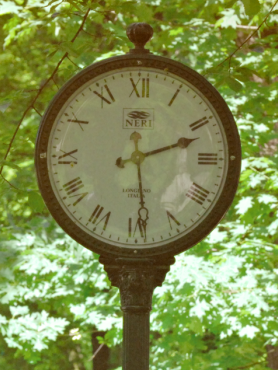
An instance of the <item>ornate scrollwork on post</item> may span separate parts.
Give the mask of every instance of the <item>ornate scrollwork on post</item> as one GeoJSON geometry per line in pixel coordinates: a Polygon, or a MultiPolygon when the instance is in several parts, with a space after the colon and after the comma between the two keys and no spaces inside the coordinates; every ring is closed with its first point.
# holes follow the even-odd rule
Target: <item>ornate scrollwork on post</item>
{"type": "Polygon", "coordinates": [[[152,308],[152,295],[154,290],[157,286],[161,286],[170,267],[175,261],[173,257],[171,257],[163,261],[151,259],[131,259],[125,258],[109,259],[100,257],[100,261],[103,265],[113,286],[119,287],[121,295],[122,310],[125,311],[128,309],[135,311],[150,311],[152,308]]]}
{"type": "Polygon", "coordinates": [[[126,267],[122,269],[118,281],[121,294],[122,308],[123,311],[127,309],[140,310],[151,310],[152,294],[155,287],[153,285],[153,277],[149,270],[145,268],[141,270],[132,268],[132,269],[126,267]]]}

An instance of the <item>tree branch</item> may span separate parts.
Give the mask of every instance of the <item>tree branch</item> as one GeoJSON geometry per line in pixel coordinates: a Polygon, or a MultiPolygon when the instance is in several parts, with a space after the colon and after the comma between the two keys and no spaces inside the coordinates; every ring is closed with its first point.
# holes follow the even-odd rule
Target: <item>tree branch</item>
{"type": "Polygon", "coordinates": [[[41,118],[42,116],[39,111],[34,107],[36,106],[32,106],[32,107],[41,118]]]}
{"type": "Polygon", "coordinates": [[[10,186],[15,189],[19,191],[21,189],[19,189],[12,184],[1,174],[0,175],[3,180],[9,184],[9,186],[10,186]]]}
{"type": "MultiPolygon", "coordinates": [[[[4,157],[3,160],[6,160],[7,157],[10,152],[12,146],[18,131],[29,110],[33,108],[37,100],[44,89],[53,78],[54,76],[57,72],[64,59],[68,57],[68,53],[66,52],[57,64],[54,70],[51,75],[40,88],[37,93],[24,112],[21,118],[18,123],[14,133],[11,139],[4,157]]],[[[79,28],[75,34],[71,41],[73,43],[78,36],[82,29],[85,23],[90,11],[90,7],[85,14],[83,18],[82,22],[79,28]]],[[[0,169],[0,175],[2,174],[3,168],[3,164],[0,169]]]]}
{"type": "Polygon", "coordinates": [[[84,15],[83,20],[78,30],[75,35],[71,41],[73,43],[79,34],[82,30],[88,16],[90,11],[90,7],[85,14],[85,17],[84,15]]]}
{"type": "Polygon", "coordinates": [[[53,82],[57,88],[58,92],[60,88],[57,84],[54,79],[54,75],[52,78],[52,80],[53,82]]]}
{"type": "MultiPolygon", "coordinates": [[[[271,9],[262,22],[255,30],[255,31],[251,33],[241,45],[230,55],[219,64],[216,66],[219,66],[223,64],[228,60],[229,60],[229,64],[231,60],[231,59],[237,52],[239,50],[243,47],[243,45],[247,43],[252,37],[253,36],[257,33],[264,23],[266,23],[267,18],[268,18],[276,5],[277,5],[278,1],[278,0],[274,3],[274,4],[271,9]]],[[[229,70],[230,68],[230,64],[229,65],[229,70]]]]}
{"type": "Polygon", "coordinates": [[[93,355],[89,360],[90,361],[94,359],[97,355],[104,345],[104,343],[102,343],[97,349],[93,355]]]}
{"type": "Polygon", "coordinates": [[[95,35],[94,35],[88,32],[83,29],[82,28],[82,32],[83,32],[89,35],[94,38],[97,36],[95,35]]]}
{"type": "MultiPolygon", "coordinates": [[[[234,26],[239,29],[243,29],[252,30],[252,29],[257,30],[257,26],[240,25],[239,25],[234,26]]],[[[210,24],[209,26],[213,28],[215,28],[215,24],[210,24]]],[[[221,26],[218,28],[222,28],[221,26]]]]}
{"type": "Polygon", "coordinates": [[[83,69],[80,67],[69,58],[69,56],[67,56],[67,59],[74,65],[79,69],[83,69]]]}
{"type": "Polygon", "coordinates": [[[230,368],[230,370],[234,370],[245,369],[255,365],[264,363],[267,361],[257,361],[259,362],[254,362],[247,365],[233,368],[230,368]]]}

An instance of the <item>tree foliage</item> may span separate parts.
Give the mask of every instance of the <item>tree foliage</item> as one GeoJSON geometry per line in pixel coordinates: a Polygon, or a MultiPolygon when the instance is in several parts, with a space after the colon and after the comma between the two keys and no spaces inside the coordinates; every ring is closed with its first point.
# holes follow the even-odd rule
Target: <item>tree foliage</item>
{"type": "MultiPolygon", "coordinates": [[[[102,0],[98,1],[72,0],[0,0],[0,35],[2,46],[0,72],[2,89],[0,95],[0,164],[1,168],[0,191],[0,283],[1,367],[10,370],[19,367],[24,370],[92,369],[91,337],[92,331],[106,331],[105,337],[99,340],[114,349],[121,343],[122,328],[119,295],[116,288],[111,287],[97,256],[75,243],[54,223],[43,203],[36,184],[33,155],[36,135],[41,116],[58,89],[79,70],[98,60],[125,53],[131,45],[125,34],[126,27],[133,21],[146,21],[154,27],[154,37],[148,45],[152,52],[180,61],[202,74],[220,91],[232,110],[240,132],[243,156],[241,177],[237,195],[228,213],[219,225],[206,239],[190,250],[178,256],[162,287],[155,290],[151,320],[151,369],[214,369],[224,370],[249,369],[264,370],[268,366],[266,345],[277,345],[278,333],[277,313],[278,303],[278,166],[277,143],[278,119],[277,109],[278,89],[277,65],[278,61],[278,1],[270,0],[154,0],[138,1],[102,0]]],[[[114,364],[112,370],[121,364],[114,364]]]]}

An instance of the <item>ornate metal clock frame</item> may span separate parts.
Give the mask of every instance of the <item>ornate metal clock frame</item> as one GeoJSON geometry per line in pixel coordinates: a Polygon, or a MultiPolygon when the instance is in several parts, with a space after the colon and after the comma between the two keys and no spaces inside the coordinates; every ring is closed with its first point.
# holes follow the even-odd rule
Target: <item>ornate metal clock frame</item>
{"type": "Polygon", "coordinates": [[[178,62],[162,57],[153,55],[143,47],[152,36],[154,30],[146,23],[136,23],[129,26],[127,30],[128,38],[136,45],[128,54],[107,59],[92,65],[80,72],[67,83],[59,92],[44,115],[37,139],[35,160],[39,186],[46,204],[51,213],[60,226],[77,242],[100,255],[99,261],[103,264],[105,269],[112,284],[120,289],[123,315],[123,370],[149,370],[149,349],[150,313],[152,306],[152,295],[155,287],[161,286],[170,267],[176,261],[173,256],[194,246],[213,230],[223,217],[233,201],[239,180],[241,157],[240,141],[234,120],[226,103],[212,85],[196,72],[178,62]],[[203,221],[190,233],[173,242],[154,248],[124,248],[103,242],[89,235],[77,226],[72,220],[68,218],[55,196],[50,183],[46,158],[49,136],[54,121],[60,109],[72,94],[88,81],[99,75],[112,70],[118,70],[138,66],[167,71],[186,80],[200,90],[214,108],[221,120],[226,135],[229,159],[226,179],[221,194],[208,218],[203,221]]]}

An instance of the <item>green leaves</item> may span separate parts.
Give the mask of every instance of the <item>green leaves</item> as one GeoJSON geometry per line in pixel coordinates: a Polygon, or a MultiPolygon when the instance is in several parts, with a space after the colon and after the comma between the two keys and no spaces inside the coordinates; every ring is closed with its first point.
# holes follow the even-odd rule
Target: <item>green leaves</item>
{"type": "Polygon", "coordinates": [[[238,92],[242,90],[243,86],[239,81],[231,77],[227,77],[225,80],[230,88],[236,92],[238,92]]]}
{"type": "Polygon", "coordinates": [[[242,338],[242,336],[247,336],[247,337],[252,339],[253,338],[254,338],[256,334],[259,330],[258,328],[253,326],[247,325],[247,326],[241,329],[239,333],[239,334],[242,338]]]}
{"type": "Polygon", "coordinates": [[[59,49],[63,51],[68,53],[68,54],[73,56],[74,57],[78,57],[79,55],[78,51],[76,49],[72,43],[70,42],[64,42],[59,45],[59,49]]]}
{"type": "Polygon", "coordinates": [[[33,191],[29,191],[31,192],[28,192],[28,203],[31,208],[34,212],[39,212],[40,214],[43,210],[45,206],[43,200],[41,196],[38,192],[33,191]]]}
{"type": "Polygon", "coordinates": [[[246,197],[240,200],[238,204],[237,204],[235,208],[237,209],[237,213],[241,215],[246,213],[252,206],[252,197],[248,196],[250,197],[246,197]]]}
{"type": "Polygon", "coordinates": [[[219,19],[215,22],[215,26],[218,27],[228,28],[229,27],[236,28],[237,25],[240,24],[240,20],[238,15],[237,15],[235,10],[232,8],[228,9],[226,9],[221,12],[223,15],[223,17],[219,19]]]}
{"type": "Polygon", "coordinates": [[[13,317],[9,321],[9,330],[6,332],[7,324],[2,327],[1,330],[6,336],[6,341],[10,347],[22,349],[22,345],[26,340],[32,343],[32,344],[37,351],[40,351],[46,348],[49,340],[55,340],[58,334],[63,332],[65,327],[68,323],[65,319],[50,317],[46,311],[43,311],[30,314],[26,313],[26,309],[16,309],[16,307],[12,307],[11,310],[13,317]],[[21,313],[20,317],[14,318],[20,313],[21,313]]]}
{"type": "Polygon", "coordinates": [[[2,160],[1,162],[0,160],[0,167],[5,166],[18,170],[20,170],[20,167],[12,162],[6,160],[2,160]]]}
{"type": "Polygon", "coordinates": [[[244,6],[246,14],[251,17],[252,17],[258,13],[259,13],[261,6],[258,0],[241,0],[244,6]]]}
{"type": "Polygon", "coordinates": [[[1,1],[0,6],[0,15],[8,14],[12,13],[17,14],[19,14],[22,9],[22,8],[18,6],[12,1],[1,1]]]}
{"type": "Polygon", "coordinates": [[[193,317],[188,326],[189,328],[190,329],[197,334],[201,335],[203,333],[202,324],[201,320],[197,317],[193,317]]]}

